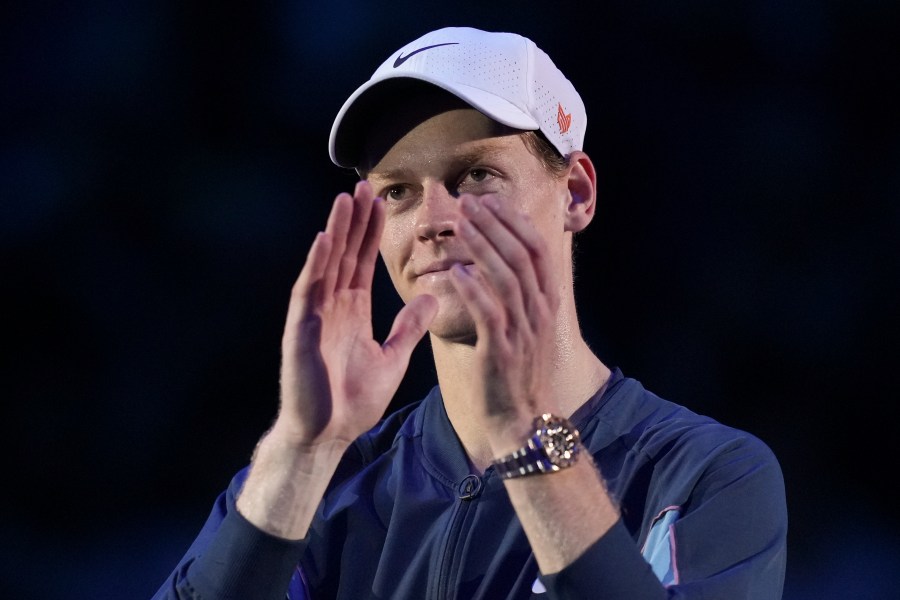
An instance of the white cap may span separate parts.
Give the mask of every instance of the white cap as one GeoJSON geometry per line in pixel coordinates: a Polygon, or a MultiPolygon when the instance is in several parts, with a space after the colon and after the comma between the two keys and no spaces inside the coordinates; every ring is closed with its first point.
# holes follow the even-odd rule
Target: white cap
{"type": "Polygon", "coordinates": [[[399,79],[415,79],[437,86],[453,94],[497,122],[522,130],[540,130],[563,156],[582,149],[586,126],[586,114],[583,102],[572,84],[553,63],[549,56],[528,39],[516,34],[487,32],[471,28],[445,28],[431,32],[404,46],[381,65],[367,82],[357,89],[342,106],[332,126],[329,143],[329,155],[336,165],[350,168],[359,166],[363,138],[372,110],[385,107],[373,90],[385,87],[384,82],[399,79]]]}

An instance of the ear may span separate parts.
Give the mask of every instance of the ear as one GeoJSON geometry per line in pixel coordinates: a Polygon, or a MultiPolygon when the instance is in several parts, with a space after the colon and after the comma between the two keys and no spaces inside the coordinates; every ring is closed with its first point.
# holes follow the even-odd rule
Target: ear
{"type": "Polygon", "coordinates": [[[566,176],[569,196],[565,221],[565,227],[566,231],[579,232],[586,228],[593,218],[596,210],[596,173],[592,162],[588,155],[581,151],[573,151],[569,157],[569,167],[566,176]]]}

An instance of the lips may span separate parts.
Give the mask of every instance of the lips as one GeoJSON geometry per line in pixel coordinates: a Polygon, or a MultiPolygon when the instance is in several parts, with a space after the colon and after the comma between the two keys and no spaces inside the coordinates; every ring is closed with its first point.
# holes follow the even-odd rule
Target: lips
{"type": "Polygon", "coordinates": [[[449,270],[453,265],[459,263],[465,265],[473,264],[472,262],[460,259],[448,259],[450,258],[432,262],[428,264],[423,268],[414,271],[415,277],[419,277],[431,273],[436,273],[449,270]]]}

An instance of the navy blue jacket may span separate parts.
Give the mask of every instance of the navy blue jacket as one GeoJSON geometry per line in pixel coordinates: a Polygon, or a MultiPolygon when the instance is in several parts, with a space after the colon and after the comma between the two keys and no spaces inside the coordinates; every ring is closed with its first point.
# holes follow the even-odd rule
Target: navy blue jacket
{"type": "Polygon", "coordinates": [[[304,541],[290,543],[259,531],[234,510],[234,503],[247,471],[240,472],[220,497],[199,536],[155,598],[262,599],[341,598],[351,600],[374,598],[435,599],[576,599],[635,600],[656,598],[727,599],[780,599],[785,570],[787,517],[782,475],[776,458],[761,440],[659,398],[616,370],[603,394],[591,398],[572,417],[622,513],[618,524],[560,573],[541,575],[500,479],[490,467],[483,475],[474,475],[447,416],[438,387],[423,400],[392,415],[358,440],[345,454],[304,541]]]}

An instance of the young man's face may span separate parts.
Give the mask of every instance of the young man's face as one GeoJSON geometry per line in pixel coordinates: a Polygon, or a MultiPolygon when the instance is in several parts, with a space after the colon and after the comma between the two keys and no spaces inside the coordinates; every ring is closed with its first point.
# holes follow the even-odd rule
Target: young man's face
{"type": "Polygon", "coordinates": [[[553,177],[526,145],[520,135],[499,125],[474,109],[457,106],[399,127],[392,120],[373,128],[367,154],[375,164],[367,169],[367,178],[386,205],[386,225],[380,249],[392,281],[404,302],[424,292],[435,296],[439,302],[439,311],[430,329],[432,335],[451,340],[473,340],[475,332],[474,325],[450,280],[449,268],[455,263],[471,264],[472,259],[454,234],[453,227],[459,216],[459,196],[464,193],[479,196],[491,194],[528,216],[545,239],[551,263],[557,271],[571,268],[571,235],[565,231],[564,219],[569,197],[566,179],[553,177]]]}

